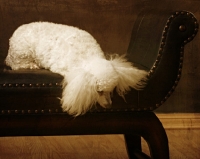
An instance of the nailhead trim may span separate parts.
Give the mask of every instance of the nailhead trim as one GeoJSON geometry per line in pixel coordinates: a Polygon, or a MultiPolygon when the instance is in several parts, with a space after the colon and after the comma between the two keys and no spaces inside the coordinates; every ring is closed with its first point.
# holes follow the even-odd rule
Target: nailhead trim
{"type": "Polygon", "coordinates": [[[43,110],[0,110],[0,115],[10,115],[17,114],[15,115],[20,114],[18,115],[23,114],[42,114],[46,113],[44,114],[58,113],[62,113],[64,112],[60,109],[50,109],[46,110],[42,109],[43,110]]]}
{"type": "MultiPolygon", "coordinates": [[[[0,115],[23,115],[28,114],[37,115],[48,114],[52,114],[56,113],[67,114],[60,109],[43,109],[41,110],[0,110],[0,115]]],[[[109,112],[121,112],[138,111],[150,111],[154,109],[155,108],[152,107],[148,108],[130,108],[122,109],[124,108],[116,109],[107,109],[101,108],[103,109],[97,109],[91,110],[88,112],[92,113],[109,112]]]]}
{"type": "Polygon", "coordinates": [[[27,88],[27,87],[31,88],[30,87],[36,88],[37,87],[62,87],[62,84],[60,83],[35,83],[37,84],[33,83],[28,83],[30,84],[24,83],[2,83],[4,84],[0,84],[0,87],[5,88],[6,86],[6,88],[21,87],[27,88]]]}

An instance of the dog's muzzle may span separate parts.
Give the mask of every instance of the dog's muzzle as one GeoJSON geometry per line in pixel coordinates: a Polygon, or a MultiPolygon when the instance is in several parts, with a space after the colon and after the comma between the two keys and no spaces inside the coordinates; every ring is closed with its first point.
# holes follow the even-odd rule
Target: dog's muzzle
{"type": "Polygon", "coordinates": [[[111,108],[112,104],[111,97],[110,96],[110,92],[103,92],[102,94],[102,91],[99,95],[98,103],[103,107],[106,108],[111,108]]]}

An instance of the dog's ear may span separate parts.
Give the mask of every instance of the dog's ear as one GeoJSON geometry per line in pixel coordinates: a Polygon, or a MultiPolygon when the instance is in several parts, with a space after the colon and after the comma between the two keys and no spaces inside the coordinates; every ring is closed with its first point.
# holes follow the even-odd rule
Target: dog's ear
{"type": "Polygon", "coordinates": [[[98,94],[96,90],[96,79],[90,74],[85,71],[81,70],[76,72],[71,72],[67,74],[63,81],[63,90],[62,97],[61,101],[63,110],[67,112],[71,115],[77,116],[85,113],[91,108],[92,104],[95,104],[98,97],[98,94]]]}
{"type": "Polygon", "coordinates": [[[117,91],[119,95],[123,96],[123,94],[130,90],[131,87],[135,89],[139,90],[145,87],[147,79],[147,74],[148,74],[145,70],[141,70],[135,67],[134,67],[132,63],[127,61],[127,59],[123,56],[116,56],[116,57],[111,59],[111,62],[113,66],[118,74],[119,78],[117,87],[116,88],[117,91]]]}

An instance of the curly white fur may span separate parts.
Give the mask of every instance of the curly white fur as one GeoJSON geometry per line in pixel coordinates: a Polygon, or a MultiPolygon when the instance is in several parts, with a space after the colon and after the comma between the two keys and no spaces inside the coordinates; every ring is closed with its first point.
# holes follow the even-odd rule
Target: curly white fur
{"type": "Polygon", "coordinates": [[[143,88],[144,84],[141,80],[146,78],[147,72],[136,68],[123,57],[117,56],[108,60],[105,58],[104,54],[96,40],[88,33],[75,27],[65,25],[46,22],[37,22],[23,25],[18,28],[10,39],[10,47],[5,62],[9,66],[14,70],[21,69],[36,69],[43,68],[48,69],[53,72],[58,73],[64,76],[62,97],[61,101],[63,110],[75,116],[86,113],[97,101],[102,107],[109,107],[112,102],[110,98],[110,94],[116,86],[117,91],[122,97],[125,92],[130,90],[131,87],[137,89],[143,88]]]}

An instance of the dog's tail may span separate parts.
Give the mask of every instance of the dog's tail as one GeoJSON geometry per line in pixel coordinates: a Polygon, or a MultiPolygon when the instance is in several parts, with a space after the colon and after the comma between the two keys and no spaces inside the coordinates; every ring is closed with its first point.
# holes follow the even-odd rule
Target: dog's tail
{"type": "Polygon", "coordinates": [[[131,88],[133,88],[137,90],[141,90],[142,89],[146,86],[148,78],[148,72],[144,70],[138,69],[138,68],[133,66],[133,63],[126,61],[128,60],[124,57],[126,56],[116,56],[111,58],[110,60],[112,64],[119,76],[119,81],[117,86],[116,89],[119,95],[123,96],[128,90],[129,92],[131,88]]]}

